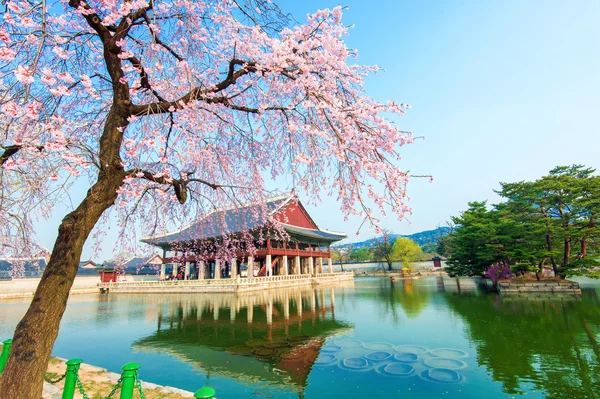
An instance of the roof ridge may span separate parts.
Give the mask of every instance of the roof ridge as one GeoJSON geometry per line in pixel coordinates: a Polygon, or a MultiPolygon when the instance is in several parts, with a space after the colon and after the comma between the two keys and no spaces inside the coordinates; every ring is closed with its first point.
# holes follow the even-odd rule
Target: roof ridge
{"type": "MultiPolygon", "coordinates": [[[[287,204],[293,198],[298,196],[290,192],[276,196],[275,196],[263,201],[250,201],[239,206],[232,206],[225,208],[218,209],[214,209],[208,213],[198,218],[191,223],[179,229],[161,234],[159,235],[142,237],[141,240],[147,240],[165,237],[170,235],[179,233],[197,224],[206,219],[214,213],[225,212],[237,209],[243,209],[248,208],[252,206],[262,204],[266,204],[280,200],[288,199],[284,204],[287,204]]],[[[276,210],[280,210],[281,206],[276,209],[276,210]]]]}

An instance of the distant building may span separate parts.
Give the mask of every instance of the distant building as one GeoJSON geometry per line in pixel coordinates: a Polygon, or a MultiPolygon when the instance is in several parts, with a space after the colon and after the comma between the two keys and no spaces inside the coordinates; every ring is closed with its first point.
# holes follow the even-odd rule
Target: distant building
{"type": "Polygon", "coordinates": [[[90,260],[86,260],[88,261],[81,261],[79,264],[79,269],[95,269],[97,268],[97,264],[94,262],[90,260]]]}
{"type": "Polygon", "coordinates": [[[43,272],[47,264],[47,259],[44,255],[36,258],[0,258],[0,279],[7,279],[29,277],[39,277],[43,272]]]}
{"type": "Polygon", "coordinates": [[[149,256],[143,257],[133,257],[131,258],[121,265],[120,269],[127,274],[156,274],[160,268],[163,262],[161,257],[157,253],[149,256]]]}

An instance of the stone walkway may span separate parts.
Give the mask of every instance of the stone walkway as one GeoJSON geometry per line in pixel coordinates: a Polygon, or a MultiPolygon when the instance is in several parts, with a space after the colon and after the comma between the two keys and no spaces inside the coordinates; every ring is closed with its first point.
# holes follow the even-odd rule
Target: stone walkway
{"type": "MultiPolygon", "coordinates": [[[[105,398],[110,392],[121,376],[118,374],[109,372],[105,369],[100,368],[82,363],[79,372],[79,377],[83,384],[86,394],[90,399],[101,398],[105,398]]],[[[142,381],[142,386],[146,399],[177,399],[192,398],[194,393],[171,387],[162,386],[142,381]]],[[[48,366],[47,375],[50,379],[55,379],[64,374],[66,368],[65,364],[66,360],[52,356],[48,366]]],[[[64,380],[54,385],[44,382],[44,389],[42,399],[61,399],[64,380]]],[[[75,399],[83,399],[76,388],[75,399]]],[[[134,391],[134,398],[139,398],[139,393],[134,391]]],[[[116,392],[113,398],[118,398],[120,391],[116,392]]]]}
{"type": "MultiPolygon", "coordinates": [[[[121,376],[118,374],[109,372],[105,369],[81,363],[79,377],[83,384],[86,395],[91,399],[104,399],[110,392],[121,376]]],[[[173,387],[164,386],[142,381],[142,386],[146,399],[178,399],[193,398],[193,393],[173,387]]],[[[46,376],[50,379],[54,380],[63,375],[66,369],[65,363],[66,359],[56,357],[52,357],[49,363],[46,376]]],[[[54,385],[46,382],[45,381],[42,395],[42,399],[61,399],[64,385],[64,380],[54,385]]],[[[76,389],[74,399],[84,399],[76,389]]],[[[113,396],[114,399],[119,398],[120,389],[113,396]]],[[[138,392],[134,392],[134,399],[139,399],[140,397],[138,392]]],[[[0,343],[0,352],[2,347],[0,343]]]]}

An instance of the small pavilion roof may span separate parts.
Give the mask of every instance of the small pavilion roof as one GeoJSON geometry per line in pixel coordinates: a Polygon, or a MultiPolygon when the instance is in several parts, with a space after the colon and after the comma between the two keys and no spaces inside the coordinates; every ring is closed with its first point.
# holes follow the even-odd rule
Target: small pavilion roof
{"type": "MultiPolygon", "coordinates": [[[[293,201],[297,201],[297,197],[291,193],[270,199],[263,203],[252,203],[243,205],[239,207],[213,211],[189,225],[179,230],[166,234],[149,237],[144,237],[141,241],[148,244],[164,248],[169,248],[172,244],[207,240],[221,237],[226,235],[235,234],[256,230],[266,226],[275,215],[293,201]]],[[[306,228],[282,223],[283,228],[294,238],[309,238],[313,243],[322,244],[327,244],[341,240],[348,237],[343,233],[337,233],[319,229],[306,228]]]]}

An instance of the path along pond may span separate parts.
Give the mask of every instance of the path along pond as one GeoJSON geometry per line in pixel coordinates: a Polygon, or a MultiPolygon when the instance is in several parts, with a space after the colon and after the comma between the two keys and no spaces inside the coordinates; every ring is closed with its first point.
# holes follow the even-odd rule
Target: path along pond
{"type": "MultiPolygon", "coordinates": [[[[178,295],[83,295],[71,297],[53,353],[63,358],[80,357],[87,363],[118,372],[124,363],[134,361],[141,364],[140,376],[143,380],[193,391],[207,383],[217,390],[219,398],[477,398],[506,398],[522,396],[529,398],[600,398],[600,283],[580,280],[583,292],[580,297],[542,298],[509,298],[483,292],[471,284],[456,285],[449,279],[431,278],[393,283],[387,278],[356,278],[355,285],[299,290],[276,290],[240,296],[218,294],[178,295]]],[[[0,300],[0,339],[9,338],[28,305],[26,300],[0,300]]]]}

